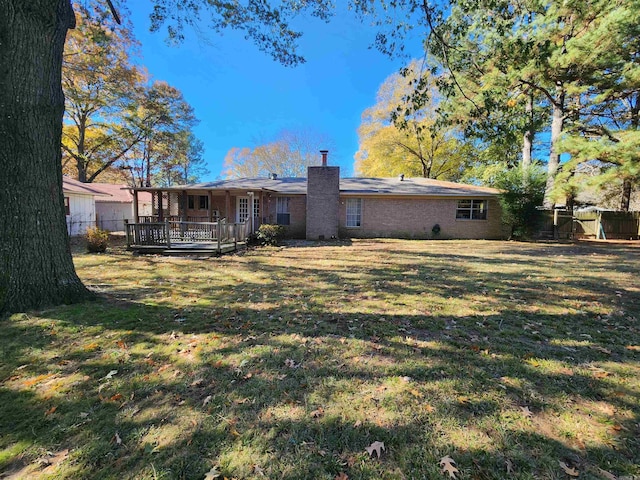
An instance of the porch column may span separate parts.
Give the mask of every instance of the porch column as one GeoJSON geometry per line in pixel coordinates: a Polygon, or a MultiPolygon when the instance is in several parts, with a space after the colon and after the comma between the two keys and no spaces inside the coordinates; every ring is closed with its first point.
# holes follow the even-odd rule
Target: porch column
{"type": "Polygon", "coordinates": [[[213,217],[213,192],[209,190],[208,195],[208,200],[209,198],[208,205],[208,210],[209,222],[213,222],[214,218],[213,217]]]}
{"type": "Polygon", "coordinates": [[[188,191],[184,190],[181,193],[181,202],[179,202],[180,207],[182,211],[178,213],[181,217],[182,221],[187,221],[188,198],[187,192],[188,191]]]}
{"type": "Polygon", "coordinates": [[[133,222],[135,223],[139,223],[139,215],[138,196],[138,192],[137,190],[133,190],[133,222]]]}
{"type": "Polygon", "coordinates": [[[236,219],[232,219],[230,218],[231,212],[231,202],[230,197],[231,199],[230,191],[226,190],[228,191],[225,191],[225,219],[226,217],[228,223],[234,223],[236,219]]]}
{"type": "Polygon", "coordinates": [[[163,222],[164,220],[163,204],[162,197],[162,191],[159,190],[156,192],[157,196],[158,214],[158,222],[163,222]]]}

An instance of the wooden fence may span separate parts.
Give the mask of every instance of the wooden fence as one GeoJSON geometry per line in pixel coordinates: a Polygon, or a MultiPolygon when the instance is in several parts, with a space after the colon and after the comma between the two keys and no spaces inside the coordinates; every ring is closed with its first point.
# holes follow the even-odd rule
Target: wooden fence
{"type": "Polygon", "coordinates": [[[574,238],[613,239],[640,239],[640,212],[589,211],[582,211],[571,213],[564,211],[547,211],[543,212],[541,224],[539,230],[538,237],[545,238],[565,239],[574,238]]]}

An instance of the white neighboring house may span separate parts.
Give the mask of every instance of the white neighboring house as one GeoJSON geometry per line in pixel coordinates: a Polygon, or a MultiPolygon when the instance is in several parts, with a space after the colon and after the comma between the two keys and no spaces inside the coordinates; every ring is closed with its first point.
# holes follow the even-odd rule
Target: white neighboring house
{"type": "Polygon", "coordinates": [[[70,236],[78,236],[86,234],[87,228],[92,227],[96,225],[96,216],[95,197],[106,197],[107,195],[88,184],[83,183],[65,176],[63,179],[63,191],[66,214],[67,229],[70,236]]]}
{"type": "MultiPolygon", "coordinates": [[[[96,224],[99,228],[113,232],[125,230],[125,220],[132,223],[134,222],[134,207],[133,205],[134,197],[130,186],[120,184],[92,183],[91,188],[100,192],[105,195],[95,197],[95,206],[96,224]]],[[[147,192],[140,192],[138,195],[138,216],[148,216],[152,214],[151,194],[147,192]]]]}

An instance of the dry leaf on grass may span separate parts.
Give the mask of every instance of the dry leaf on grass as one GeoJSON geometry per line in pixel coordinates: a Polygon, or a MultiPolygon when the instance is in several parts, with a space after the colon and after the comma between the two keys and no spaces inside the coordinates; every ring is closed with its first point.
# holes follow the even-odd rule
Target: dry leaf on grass
{"type": "Polygon", "coordinates": [[[524,406],[526,407],[520,407],[521,410],[524,416],[528,418],[532,418],[533,413],[531,411],[528,406],[524,406]]]}
{"type": "Polygon", "coordinates": [[[450,478],[456,479],[456,473],[460,472],[456,467],[456,462],[448,455],[441,458],[439,464],[442,468],[442,473],[444,474],[448,473],[450,478]]]}
{"type": "Polygon", "coordinates": [[[112,440],[114,442],[118,445],[122,445],[122,440],[118,433],[119,432],[116,432],[112,440]]]}
{"type": "Polygon", "coordinates": [[[222,475],[221,474],[216,466],[212,467],[210,471],[205,475],[204,480],[213,480],[218,478],[222,475]]]}
{"type": "Polygon", "coordinates": [[[209,404],[212,399],[212,395],[208,395],[203,401],[203,407],[209,404]]]}
{"type": "Polygon", "coordinates": [[[611,473],[598,467],[596,467],[595,470],[597,473],[608,480],[617,480],[617,477],[611,473]]]}
{"type": "Polygon", "coordinates": [[[385,450],[385,447],[384,442],[376,441],[369,445],[371,446],[365,448],[368,453],[369,453],[370,457],[372,456],[375,451],[376,454],[379,459],[381,455],[381,451],[385,450]]]}
{"type": "Polygon", "coordinates": [[[66,449],[61,451],[56,454],[51,454],[46,458],[42,460],[43,463],[47,465],[47,466],[42,473],[47,474],[52,474],[59,464],[62,463],[68,456],[70,450],[66,449]]]}
{"type": "Polygon", "coordinates": [[[341,472],[341,473],[335,476],[334,479],[335,480],[347,480],[350,478],[343,472],[341,472]]]}
{"type": "Polygon", "coordinates": [[[559,460],[559,464],[566,474],[573,477],[578,477],[579,473],[575,468],[571,468],[563,462],[559,460]]]}
{"type": "Polygon", "coordinates": [[[505,460],[506,473],[509,475],[513,474],[513,463],[508,459],[505,460]]]}
{"type": "Polygon", "coordinates": [[[323,416],[324,414],[324,409],[321,407],[319,407],[319,408],[310,413],[311,418],[319,418],[323,416]]]}

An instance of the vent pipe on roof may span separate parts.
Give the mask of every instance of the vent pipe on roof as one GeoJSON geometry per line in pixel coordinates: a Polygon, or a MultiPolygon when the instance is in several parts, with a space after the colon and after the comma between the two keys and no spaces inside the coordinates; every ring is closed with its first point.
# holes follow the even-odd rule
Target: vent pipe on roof
{"type": "Polygon", "coordinates": [[[269,177],[272,180],[276,180],[277,178],[277,174],[275,173],[271,173],[270,172],[269,177]]]}
{"type": "Polygon", "coordinates": [[[400,174],[399,177],[399,181],[402,181],[400,182],[404,181],[405,174],[404,176],[404,174],[400,174]]]}
{"type": "Polygon", "coordinates": [[[327,166],[327,162],[328,150],[320,150],[320,152],[322,156],[322,166],[327,166]]]}

